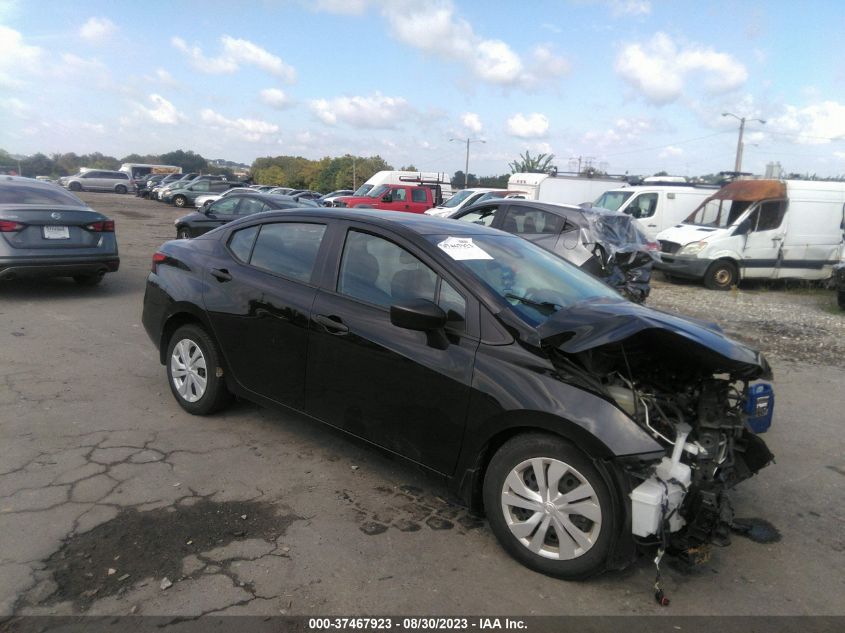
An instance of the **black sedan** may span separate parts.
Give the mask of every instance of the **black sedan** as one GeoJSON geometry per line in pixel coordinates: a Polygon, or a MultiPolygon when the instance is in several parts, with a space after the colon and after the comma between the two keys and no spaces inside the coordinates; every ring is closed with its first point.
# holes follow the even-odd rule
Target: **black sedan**
{"type": "Polygon", "coordinates": [[[309,201],[298,201],[288,196],[256,193],[229,194],[210,204],[174,221],[178,238],[183,239],[193,238],[241,217],[270,210],[278,210],[314,206],[320,206],[309,201]]]}
{"type": "Polygon", "coordinates": [[[657,257],[657,244],[650,244],[645,236],[636,226],[632,218],[623,213],[600,208],[547,203],[520,199],[506,198],[476,203],[450,217],[454,219],[490,226],[521,236],[550,251],[596,276],[631,300],[640,303],[645,301],[650,291],[650,279],[654,261],[657,257]]]}
{"type": "Polygon", "coordinates": [[[116,238],[114,221],[94,210],[74,195],[57,185],[23,177],[0,176],[0,279],[12,279],[20,277],[71,277],[80,285],[97,285],[106,273],[117,271],[120,263],[116,238]]]}
{"type": "Polygon", "coordinates": [[[774,394],[768,386],[749,382],[771,374],[761,354],[724,336],[715,326],[693,322],[632,303],[578,268],[517,236],[481,226],[413,214],[360,210],[296,209],[244,218],[197,239],[168,241],[154,255],[144,300],[143,325],[158,349],[174,399],[189,413],[206,416],[228,405],[233,395],[306,414],[442,475],[468,504],[485,511],[495,535],[510,554],[534,570],[566,578],[581,578],[632,562],[638,547],[669,547],[678,552],[693,552],[712,539],[723,541],[732,511],[726,490],[764,467],[773,457],[757,434],[769,425],[774,394]]]}

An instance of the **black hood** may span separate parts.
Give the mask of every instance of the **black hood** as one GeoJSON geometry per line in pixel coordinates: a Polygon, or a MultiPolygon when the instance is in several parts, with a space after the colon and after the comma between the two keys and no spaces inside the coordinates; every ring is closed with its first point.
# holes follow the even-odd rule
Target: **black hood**
{"type": "Polygon", "coordinates": [[[621,343],[641,333],[648,334],[649,340],[667,354],[682,355],[704,364],[710,371],[737,374],[747,379],[771,378],[771,367],[760,352],[727,337],[717,325],[680,317],[626,301],[595,301],[580,303],[570,308],[561,310],[552,315],[536,329],[543,345],[553,345],[568,354],[576,354],[606,345],[621,343]]]}

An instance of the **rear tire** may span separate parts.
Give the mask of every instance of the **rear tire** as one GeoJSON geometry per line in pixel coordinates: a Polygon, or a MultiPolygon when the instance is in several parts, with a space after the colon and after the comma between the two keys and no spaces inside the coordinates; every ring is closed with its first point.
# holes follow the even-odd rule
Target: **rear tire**
{"type": "Polygon", "coordinates": [[[179,404],[185,411],[194,415],[208,415],[222,409],[230,403],[232,397],[226,386],[222,373],[221,357],[215,342],[200,325],[184,325],[174,332],[168,344],[166,357],[168,382],[172,393],[179,404]]]}
{"type": "Polygon", "coordinates": [[[98,285],[103,279],[106,273],[102,272],[97,273],[77,275],[73,276],[74,283],[84,287],[92,287],[98,285]]]}
{"type": "Polygon", "coordinates": [[[492,530],[504,549],[519,562],[534,571],[564,579],[583,579],[605,570],[613,538],[621,522],[605,480],[588,456],[560,437],[547,434],[531,433],[517,436],[503,445],[492,458],[485,474],[483,486],[484,509],[492,530]]]}
{"type": "Polygon", "coordinates": [[[728,290],[733,286],[737,285],[738,281],[738,270],[735,264],[727,260],[718,260],[710,265],[707,270],[704,277],[704,284],[708,289],[715,290],[728,290]]]}
{"type": "Polygon", "coordinates": [[[119,185],[115,187],[115,193],[122,194],[126,194],[128,190],[126,186],[122,185],[119,185]]]}
{"type": "Polygon", "coordinates": [[[78,192],[82,190],[82,187],[80,183],[76,182],[72,182],[71,184],[70,182],[69,188],[71,191],[78,192]]]}

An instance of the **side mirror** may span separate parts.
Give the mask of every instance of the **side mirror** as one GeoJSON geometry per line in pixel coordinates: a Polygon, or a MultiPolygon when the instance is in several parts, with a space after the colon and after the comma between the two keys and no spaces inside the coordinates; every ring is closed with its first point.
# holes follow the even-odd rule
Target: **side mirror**
{"type": "Polygon", "coordinates": [[[447,321],[447,316],[443,309],[427,299],[414,299],[390,306],[390,318],[393,325],[405,329],[425,332],[427,336],[427,344],[437,349],[446,349],[449,344],[443,329],[447,321]]]}

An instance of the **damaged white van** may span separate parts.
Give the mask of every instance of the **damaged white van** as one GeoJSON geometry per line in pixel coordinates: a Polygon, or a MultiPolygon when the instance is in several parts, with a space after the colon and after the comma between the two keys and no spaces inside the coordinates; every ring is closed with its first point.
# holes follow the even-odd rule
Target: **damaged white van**
{"type": "Polygon", "coordinates": [[[845,182],[778,180],[738,180],[728,184],[706,200],[683,222],[658,234],[662,260],[654,266],[670,277],[701,279],[708,288],[727,290],[743,279],[789,279],[820,280],[830,278],[833,268],[845,255],[845,182]]]}

